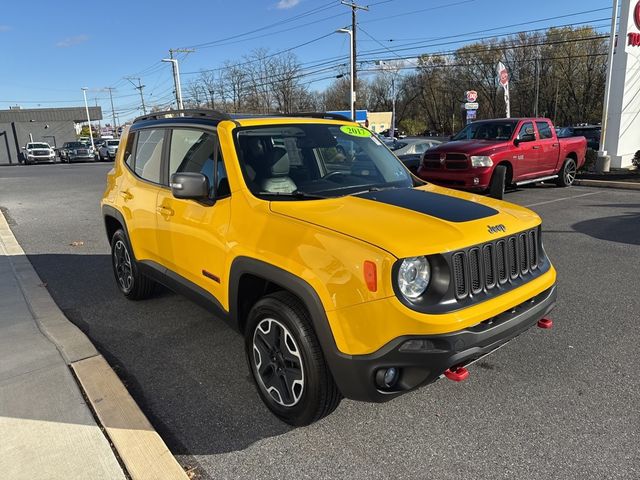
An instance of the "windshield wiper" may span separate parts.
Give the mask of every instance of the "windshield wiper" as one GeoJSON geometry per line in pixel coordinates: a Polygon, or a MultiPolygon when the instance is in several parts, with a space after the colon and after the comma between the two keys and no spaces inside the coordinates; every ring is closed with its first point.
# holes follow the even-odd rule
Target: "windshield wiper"
{"type": "Polygon", "coordinates": [[[354,196],[367,193],[376,192],[384,190],[394,189],[401,188],[405,188],[403,187],[392,186],[384,187],[379,187],[373,186],[366,189],[348,194],[344,196],[354,196]]]}
{"type": "Polygon", "coordinates": [[[281,197],[303,199],[325,199],[330,197],[313,193],[310,193],[299,190],[294,191],[289,193],[287,192],[259,192],[259,195],[274,197],[281,197]]]}

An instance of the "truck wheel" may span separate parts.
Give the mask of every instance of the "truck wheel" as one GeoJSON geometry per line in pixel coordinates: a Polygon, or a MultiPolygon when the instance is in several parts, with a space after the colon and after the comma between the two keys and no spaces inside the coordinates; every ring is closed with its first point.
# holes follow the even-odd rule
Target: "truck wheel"
{"type": "Polygon", "coordinates": [[[560,187],[566,187],[571,186],[574,182],[576,175],[577,170],[575,161],[571,158],[567,158],[564,163],[562,169],[560,170],[558,179],[556,180],[556,184],[560,187]]]}
{"type": "Polygon", "coordinates": [[[490,181],[489,190],[489,196],[493,198],[499,199],[503,199],[504,195],[506,179],[507,171],[507,167],[504,165],[498,165],[495,169],[490,181]]]}
{"type": "Polygon", "coordinates": [[[112,255],[112,264],[114,273],[118,287],[123,294],[128,298],[132,300],[139,300],[147,298],[153,293],[155,285],[153,281],[140,272],[137,263],[133,257],[129,243],[123,230],[119,228],[112,237],[111,245],[112,255]]]}
{"type": "Polygon", "coordinates": [[[331,413],[338,405],[342,397],[325,362],[319,343],[312,327],[308,312],[294,296],[287,292],[281,291],[264,296],[254,305],[249,313],[245,337],[245,346],[248,363],[260,396],[269,409],[282,420],[294,426],[308,425],[331,413]]]}

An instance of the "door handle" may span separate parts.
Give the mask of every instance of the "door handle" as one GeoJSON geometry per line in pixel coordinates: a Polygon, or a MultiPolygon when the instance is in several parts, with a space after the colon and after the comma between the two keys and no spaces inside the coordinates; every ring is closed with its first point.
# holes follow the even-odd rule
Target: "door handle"
{"type": "Polygon", "coordinates": [[[552,147],[557,147],[560,145],[558,143],[554,143],[553,142],[552,147]]]}
{"type": "Polygon", "coordinates": [[[157,210],[161,215],[166,216],[173,216],[175,212],[174,211],[174,210],[168,207],[164,206],[161,206],[157,208],[157,210]]]}
{"type": "Polygon", "coordinates": [[[542,148],[539,146],[534,146],[531,148],[536,150],[542,148]]]}
{"type": "Polygon", "coordinates": [[[125,200],[129,200],[133,198],[133,195],[127,190],[123,191],[121,191],[120,194],[124,199],[125,200]]]}

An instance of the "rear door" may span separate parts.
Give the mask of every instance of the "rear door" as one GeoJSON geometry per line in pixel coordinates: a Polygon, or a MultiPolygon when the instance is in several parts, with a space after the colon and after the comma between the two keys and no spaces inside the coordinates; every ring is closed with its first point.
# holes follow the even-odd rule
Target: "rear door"
{"type": "Polygon", "coordinates": [[[162,154],[165,130],[149,128],[132,132],[128,135],[124,159],[127,171],[123,177],[118,197],[116,201],[125,218],[134,255],[138,261],[150,260],[156,262],[160,262],[158,247],[156,239],[156,202],[158,194],[161,189],[161,172],[162,154]]]}
{"type": "Polygon", "coordinates": [[[538,167],[540,148],[532,121],[526,121],[521,124],[516,137],[519,143],[513,150],[514,180],[516,182],[520,180],[530,178],[536,174],[538,167]]]}
{"type": "Polygon", "coordinates": [[[559,143],[551,124],[545,120],[536,120],[536,128],[538,132],[538,143],[540,147],[539,151],[538,176],[550,175],[555,172],[559,156],[559,143]]]}

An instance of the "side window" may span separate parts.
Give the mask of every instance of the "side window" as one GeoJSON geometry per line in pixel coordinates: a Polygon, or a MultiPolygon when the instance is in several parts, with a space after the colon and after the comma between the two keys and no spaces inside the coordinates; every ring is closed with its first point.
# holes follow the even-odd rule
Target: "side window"
{"type": "Polygon", "coordinates": [[[162,149],[164,134],[164,129],[150,129],[139,131],[134,163],[134,170],[137,175],[146,180],[156,183],[160,183],[161,177],[162,149]]]}
{"type": "Polygon", "coordinates": [[[553,138],[552,131],[551,133],[551,128],[547,122],[541,121],[543,122],[536,122],[536,126],[537,126],[540,139],[548,139],[553,138]]]}
{"type": "MultiPolygon", "coordinates": [[[[127,137],[127,141],[125,146],[124,157],[123,157],[126,164],[131,168],[133,168],[133,149],[135,144],[136,132],[130,132],[127,137]]],[[[69,146],[65,143],[64,148],[66,148],[69,146]]]]}
{"type": "Polygon", "coordinates": [[[210,198],[224,196],[230,194],[230,190],[226,171],[222,158],[216,135],[211,133],[193,129],[174,129],[172,132],[169,159],[169,176],[175,173],[186,172],[203,173],[209,180],[210,198]]]}
{"type": "Polygon", "coordinates": [[[521,127],[517,137],[519,140],[523,140],[526,136],[534,135],[534,131],[532,122],[525,122],[521,127]]]}
{"type": "Polygon", "coordinates": [[[230,186],[222,154],[220,147],[219,146],[217,151],[216,166],[216,188],[215,193],[217,198],[218,198],[230,195],[230,186]]]}

